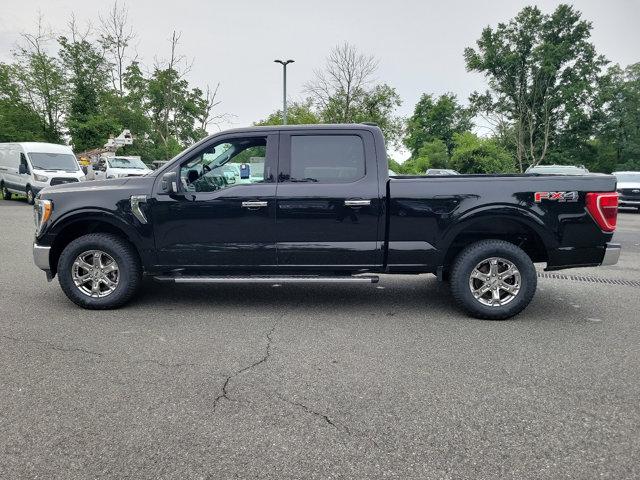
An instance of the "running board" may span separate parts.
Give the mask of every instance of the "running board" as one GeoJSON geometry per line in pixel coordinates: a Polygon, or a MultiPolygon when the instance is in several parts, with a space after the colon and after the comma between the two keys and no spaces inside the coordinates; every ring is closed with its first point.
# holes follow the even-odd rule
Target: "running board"
{"type": "Polygon", "coordinates": [[[196,284],[233,283],[266,283],[273,284],[296,283],[378,283],[380,277],[373,275],[345,276],[306,276],[302,275],[284,276],[262,276],[256,275],[254,276],[154,276],[154,280],[161,282],[196,284]]]}

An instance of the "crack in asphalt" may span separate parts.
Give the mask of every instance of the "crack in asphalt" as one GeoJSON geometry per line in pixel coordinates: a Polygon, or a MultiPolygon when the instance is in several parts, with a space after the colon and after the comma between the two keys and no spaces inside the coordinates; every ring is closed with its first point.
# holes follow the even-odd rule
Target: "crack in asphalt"
{"type": "Polygon", "coordinates": [[[53,343],[40,340],[23,338],[11,337],[13,336],[0,335],[0,338],[20,343],[32,343],[45,346],[49,349],[66,353],[83,353],[88,355],[99,356],[104,355],[100,352],[97,352],[85,349],[72,347],[66,347],[58,345],[53,343]]]}
{"type": "Polygon", "coordinates": [[[264,356],[263,357],[249,365],[242,368],[227,376],[222,386],[220,394],[214,399],[213,406],[213,412],[215,412],[220,402],[224,399],[230,401],[232,401],[228,394],[228,387],[231,380],[245,372],[250,370],[266,362],[270,356],[271,352],[272,339],[272,335],[278,323],[282,317],[282,315],[272,326],[270,330],[266,334],[266,338],[267,342],[264,356]]]}
{"type": "Polygon", "coordinates": [[[342,430],[349,435],[351,435],[350,429],[345,425],[340,426],[333,422],[329,416],[325,414],[318,412],[314,410],[308,406],[302,403],[288,399],[280,394],[281,393],[275,392],[279,399],[293,406],[299,407],[307,413],[308,413],[324,420],[328,424],[338,430],[342,430]]]}

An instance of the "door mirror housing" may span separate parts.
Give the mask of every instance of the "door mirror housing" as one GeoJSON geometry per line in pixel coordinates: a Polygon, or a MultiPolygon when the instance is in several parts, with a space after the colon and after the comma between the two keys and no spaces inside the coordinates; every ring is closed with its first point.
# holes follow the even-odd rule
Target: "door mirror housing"
{"type": "Polygon", "coordinates": [[[177,174],[174,170],[173,172],[168,172],[163,175],[161,181],[161,192],[167,194],[178,193],[177,174]]]}
{"type": "Polygon", "coordinates": [[[21,163],[19,166],[19,174],[30,174],[28,166],[25,164],[21,163]]]}

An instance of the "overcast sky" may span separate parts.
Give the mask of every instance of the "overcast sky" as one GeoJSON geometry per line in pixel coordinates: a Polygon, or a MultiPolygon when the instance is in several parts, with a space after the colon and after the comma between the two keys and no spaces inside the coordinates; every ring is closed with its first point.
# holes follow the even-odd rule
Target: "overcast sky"
{"type": "MultiPolygon", "coordinates": [[[[331,47],[346,40],[359,49],[380,59],[377,79],[396,88],[404,103],[398,114],[409,115],[422,92],[439,94],[451,91],[464,101],[473,90],[484,88],[484,77],[466,72],[462,54],[465,47],[474,45],[483,27],[510,19],[524,6],[533,3],[513,0],[399,0],[391,1],[369,0],[182,0],[178,1],[152,0],[120,1],[129,9],[129,20],[138,33],[136,49],[143,63],[152,65],[154,57],[167,57],[171,31],[182,32],[181,51],[195,62],[188,78],[193,85],[202,87],[220,82],[220,110],[234,115],[233,126],[245,126],[264,117],[281,106],[281,67],[272,61],[276,58],[292,58],[296,61],[288,69],[289,99],[303,98],[302,86],[322,64],[331,47]]],[[[593,25],[593,41],[600,52],[613,62],[625,65],[640,61],[640,0],[581,0],[573,3],[593,25]]],[[[80,22],[98,23],[98,12],[104,12],[112,2],[83,0],[1,0],[0,31],[0,61],[9,61],[13,47],[21,32],[33,31],[39,10],[53,30],[62,31],[72,11],[80,22]]],[[[549,13],[560,1],[537,1],[537,5],[549,13]]]]}

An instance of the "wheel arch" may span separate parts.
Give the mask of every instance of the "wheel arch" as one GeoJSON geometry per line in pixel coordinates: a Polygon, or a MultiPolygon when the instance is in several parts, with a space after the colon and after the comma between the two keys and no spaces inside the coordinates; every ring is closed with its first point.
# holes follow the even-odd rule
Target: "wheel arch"
{"type": "Polygon", "coordinates": [[[120,237],[128,241],[134,248],[141,260],[143,259],[140,239],[136,232],[125,223],[110,215],[96,212],[90,214],[84,213],[64,218],[57,222],[50,232],[54,239],[51,245],[50,262],[53,276],[57,273],[57,264],[61,254],[65,247],[72,241],[84,235],[92,233],[109,233],[120,237]]]}
{"type": "Polygon", "coordinates": [[[450,266],[453,260],[461,250],[470,244],[481,240],[494,239],[504,240],[523,249],[534,262],[544,262],[548,260],[548,252],[554,240],[542,220],[529,212],[516,207],[502,207],[498,209],[485,209],[474,212],[464,217],[444,234],[440,250],[442,254],[440,263],[445,270],[450,266]]]}

